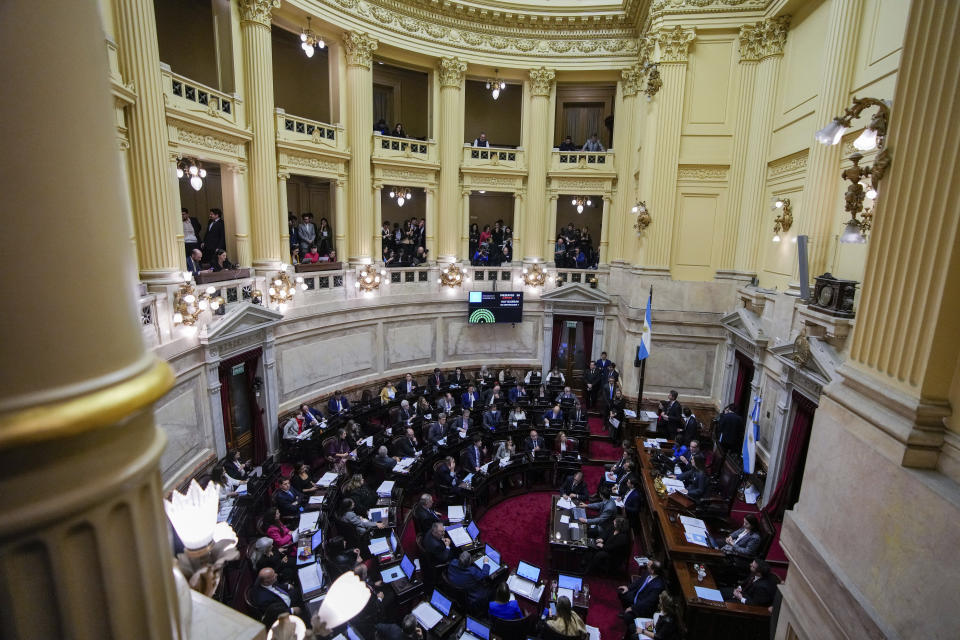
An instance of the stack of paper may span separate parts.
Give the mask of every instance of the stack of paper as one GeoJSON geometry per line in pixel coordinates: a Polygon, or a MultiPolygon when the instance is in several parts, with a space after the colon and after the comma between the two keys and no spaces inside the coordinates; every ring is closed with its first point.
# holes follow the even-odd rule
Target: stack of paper
{"type": "Polygon", "coordinates": [[[297,530],[300,531],[312,531],[316,529],[318,520],[320,515],[320,511],[309,511],[300,514],[297,530]]]}
{"type": "Polygon", "coordinates": [[[571,521],[569,515],[562,515],[560,519],[560,523],[563,524],[567,524],[571,521]]]}
{"type": "Polygon", "coordinates": [[[327,472],[316,482],[317,486],[322,487],[328,487],[335,483],[338,477],[338,475],[334,472],[327,472]]]}
{"type": "Polygon", "coordinates": [[[325,499],[324,494],[319,496],[310,496],[308,505],[322,505],[325,499]]]}
{"type": "Polygon", "coordinates": [[[649,438],[644,441],[644,446],[647,448],[655,449],[659,449],[659,443],[654,439],[649,439],[649,438]]]}
{"type": "Polygon", "coordinates": [[[300,441],[308,439],[312,436],[313,430],[311,429],[306,429],[299,434],[296,438],[296,440],[300,441]]]}
{"type": "Polygon", "coordinates": [[[570,499],[565,497],[561,497],[557,503],[557,507],[563,509],[573,509],[575,505],[570,499]]]}
{"type": "Polygon", "coordinates": [[[322,586],[322,582],[320,568],[317,563],[311,563],[299,569],[298,573],[301,585],[302,592],[305,594],[319,590],[322,586]]]}
{"type": "Polygon", "coordinates": [[[388,481],[383,482],[377,489],[377,495],[380,497],[391,497],[394,485],[394,481],[388,481]]]}
{"type": "Polygon", "coordinates": [[[646,422],[653,422],[657,421],[658,417],[656,413],[652,411],[645,410],[641,412],[641,419],[646,422]]]}
{"type": "Polygon", "coordinates": [[[601,640],[600,632],[599,628],[588,625],[586,625],[586,629],[590,640],[601,640]]]}
{"type": "Polygon", "coordinates": [[[685,488],[684,483],[680,480],[668,478],[663,478],[662,482],[668,493],[673,493],[685,488]]]}
{"type": "Polygon", "coordinates": [[[361,444],[368,447],[372,447],[373,443],[373,436],[368,436],[360,441],[358,444],[361,444]]]}
{"type": "Polygon", "coordinates": [[[722,594],[719,590],[699,586],[695,586],[695,591],[698,597],[705,600],[720,602],[724,601],[722,594]]]}
{"type": "Polygon", "coordinates": [[[447,527],[447,532],[454,546],[459,547],[469,546],[473,541],[466,529],[462,527],[457,527],[453,528],[447,527]]]}
{"type": "Polygon", "coordinates": [[[635,562],[641,567],[645,567],[650,561],[651,560],[647,557],[643,556],[636,556],[638,557],[634,557],[635,562]]]}
{"type": "Polygon", "coordinates": [[[465,511],[463,506],[459,505],[449,505],[448,508],[448,518],[449,522],[454,523],[458,523],[463,521],[465,517],[465,511]]]}
{"type": "Polygon", "coordinates": [[[680,520],[684,527],[684,531],[686,540],[691,543],[703,546],[709,546],[708,542],[706,524],[703,520],[696,518],[681,515],[680,520]]]}
{"type": "Polygon", "coordinates": [[[624,409],[624,413],[625,417],[631,418],[635,418],[637,417],[637,413],[636,412],[629,409],[624,409]]]}
{"type": "Polygon", "coordinates": [[[402,458],[395,466],[393,470],[398,473],[407,473],[416,461],[416,458],[402,458]]]}

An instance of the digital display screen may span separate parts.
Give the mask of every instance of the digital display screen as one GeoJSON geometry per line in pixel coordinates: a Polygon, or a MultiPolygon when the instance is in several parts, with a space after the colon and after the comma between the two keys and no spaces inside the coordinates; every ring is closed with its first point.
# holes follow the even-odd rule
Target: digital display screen
{"type": "Polygon", "coordinates": [[[468,615],[466,625],[466,629],[467,631],[484,640],[488,640],[490,635],[490,631],[488,627],[468,615]]]}
{"type": "Polygon", "coordinates": [[[473,540],[476,540],[479,534],[479,529],[475,523],[471,521],[468,525],[467,530],[468,533],[473,540]]]}
{"type": "Polygon", "coordinates": [[[539,580],[540,570],[539,568],[522,561],[520,561],[517,570],[517,575],[533,582],[537,582],[539,580]]]}
{"type": "Polygon", "coordinates": [[[406,576],[408,580],[412,580],[415,570],[415,566],[413,562],[404,554],[401,561],[401,568],[406,576]]]}
{"type": "Polygon", "coordinates": [[[473,324],[496,323],[517,323],[522,322],[523,303],[523,292],[500,292],[470,291],[468,301],[468,323],[473,324]]]}
{"type": "Polygon", "coordinates": [[[445,616],[449,615],[452,602],[438,591],[435,590],[432,595],[430,603],[433,606],[441,613],[445,616]]]}

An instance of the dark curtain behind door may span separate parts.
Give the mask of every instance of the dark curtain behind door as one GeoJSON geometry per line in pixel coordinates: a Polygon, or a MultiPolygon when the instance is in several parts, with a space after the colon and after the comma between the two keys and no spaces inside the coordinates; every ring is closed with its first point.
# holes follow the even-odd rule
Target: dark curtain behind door
{"type": "Polygon", "coordinates": [[[802,477],[815,409],[815,405],[807,399],[794,392],[793,397],[795,411],[786,450],[776,488],[763,509],[767,513],[774,519],[781,520],[784,510],[793,506],[799,494],[799,485],[802,477]]]}

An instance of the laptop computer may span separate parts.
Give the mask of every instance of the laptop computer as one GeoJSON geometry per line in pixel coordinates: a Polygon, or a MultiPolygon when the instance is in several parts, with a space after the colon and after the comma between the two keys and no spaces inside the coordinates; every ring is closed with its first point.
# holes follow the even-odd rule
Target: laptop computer
{"type": "Polygon", "coordinates": [[[541,570],[537,567],[521,560],[518,565],[515,579],[513,580],[512,589],[527,598],[531,598],[535,593],[541,570]]]}
{"type": "Polygon", "coordinates": [[[391,587],[398,593],[406,590],[415,585],[414,576],[416,570],[416,566],[412,560],[405,554],[404,554],[399,565],[403,575],[391,583],[391,587]]]}
{"type": "Polygon", "coordinates": [[[480,532],[478,527],[474,521],[471,521],[466,528],[467,532],[470,536],[471,540],[475,541],[478,539],[480,532]]]}
{"type": "Polygon", "coordinates": [[[467,615],[465,631],[460,636],[461,640],[489,640],[490,634],[490,628],[472,617],[468,616],[467,615]]]}
{"type": "Polygon", "coordinates": [[[348,640],[364,640],[363,636],[358,632],[356,630],[352,625],[347,625],[346,633],[348,640]]]}
{"type": "Polygon", "coordinates": [[[566,596],[572,603],[576,593],[582,592],[582,578],[578,577],[561,574],[558,574],[557,591],[557,597],[566,596]]]}
{"type": "Polygon", "coordinates": [[[423,602],[413,609],[412,613],[423,627],[428,630],[432,629],[443,620],[442,619],[450,614],[452,604],[451,601],[438,591],[434,590],[429,602],[423,602]]]}
{"type": "Polygon", "coordinates": [[[488,560],[492,571],[499,567],[501,557],[498,551],[488,544],[484,547],[484,555],[477,558],[474,563],[478,568],[483,569],[485,560],[488,560]]]}
{"type": "Polygon", "coordinates": [[[390,554],[392,555],[397,549],[398,545],[398,541],[393,530],[391,530],[389,536],[372,539],[368,545],[368,549],[373,556],[380,556],[390,554]]]}

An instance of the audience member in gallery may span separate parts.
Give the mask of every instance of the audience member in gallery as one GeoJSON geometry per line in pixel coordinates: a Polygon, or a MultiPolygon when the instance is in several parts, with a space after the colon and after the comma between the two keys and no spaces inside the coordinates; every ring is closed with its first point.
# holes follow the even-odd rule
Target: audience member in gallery
{"type": "Polygon", "coordinates": [[[308,250],[301,258],[301,264],[309,264],[318,263],[320,258],[316,245],[311,245],[308,250]]]}
{"type": "Polygon", "coordinates": [[[408,136],[404,127],[403,124],[398,122],[395,126],[390,135],[394,137],[406,138],[408,136]]]}
{"type": "Polygon", "coordinates": [[[559,144],[558,150],[563,151],[577,151],[578,147],[574,143],[571,136],[566,136],[563,141],[559,144]]]}
{"type": "Polygon", "coordinates": [[[216,254],[217,250],[226,250],[226,242],[222,212],[219,208],[213,208],[209,210],[209,220],[208,227],[201,246],[203,253],[203,261],[211,265],[216,262],[216,254]]]}
{"type": "Polygon", "coordinates": [[[603,145],[599,140],[598,133],[593,133],[590,137],[584,144],[582,148],[583,151],[594,152],[602,152],[606,150],[603,145]]]}
{"type": "Polygon", "coordinates": [[[317,228],[313,221],[313,214],[308,212],[302,214],[300,225],[297,228],[297,235],[300,249],[301,259],[309,252],[310,248],[316,244],[317,240],[317,228]]]}
{"type": "Polygon", "coordinates": [[[481,131],[479,135],[473,142],[473,147],[488,147],[490,146],[485,133],[481,131]]]}
{"type": "Polygon", "coordinates": [[[213,272],[218,272],[226,270],[235,270],[236,266],[227,259],[227,252],[223,249],[217,249],[215,252],[215,261],[211,268],[213,272]]]}

